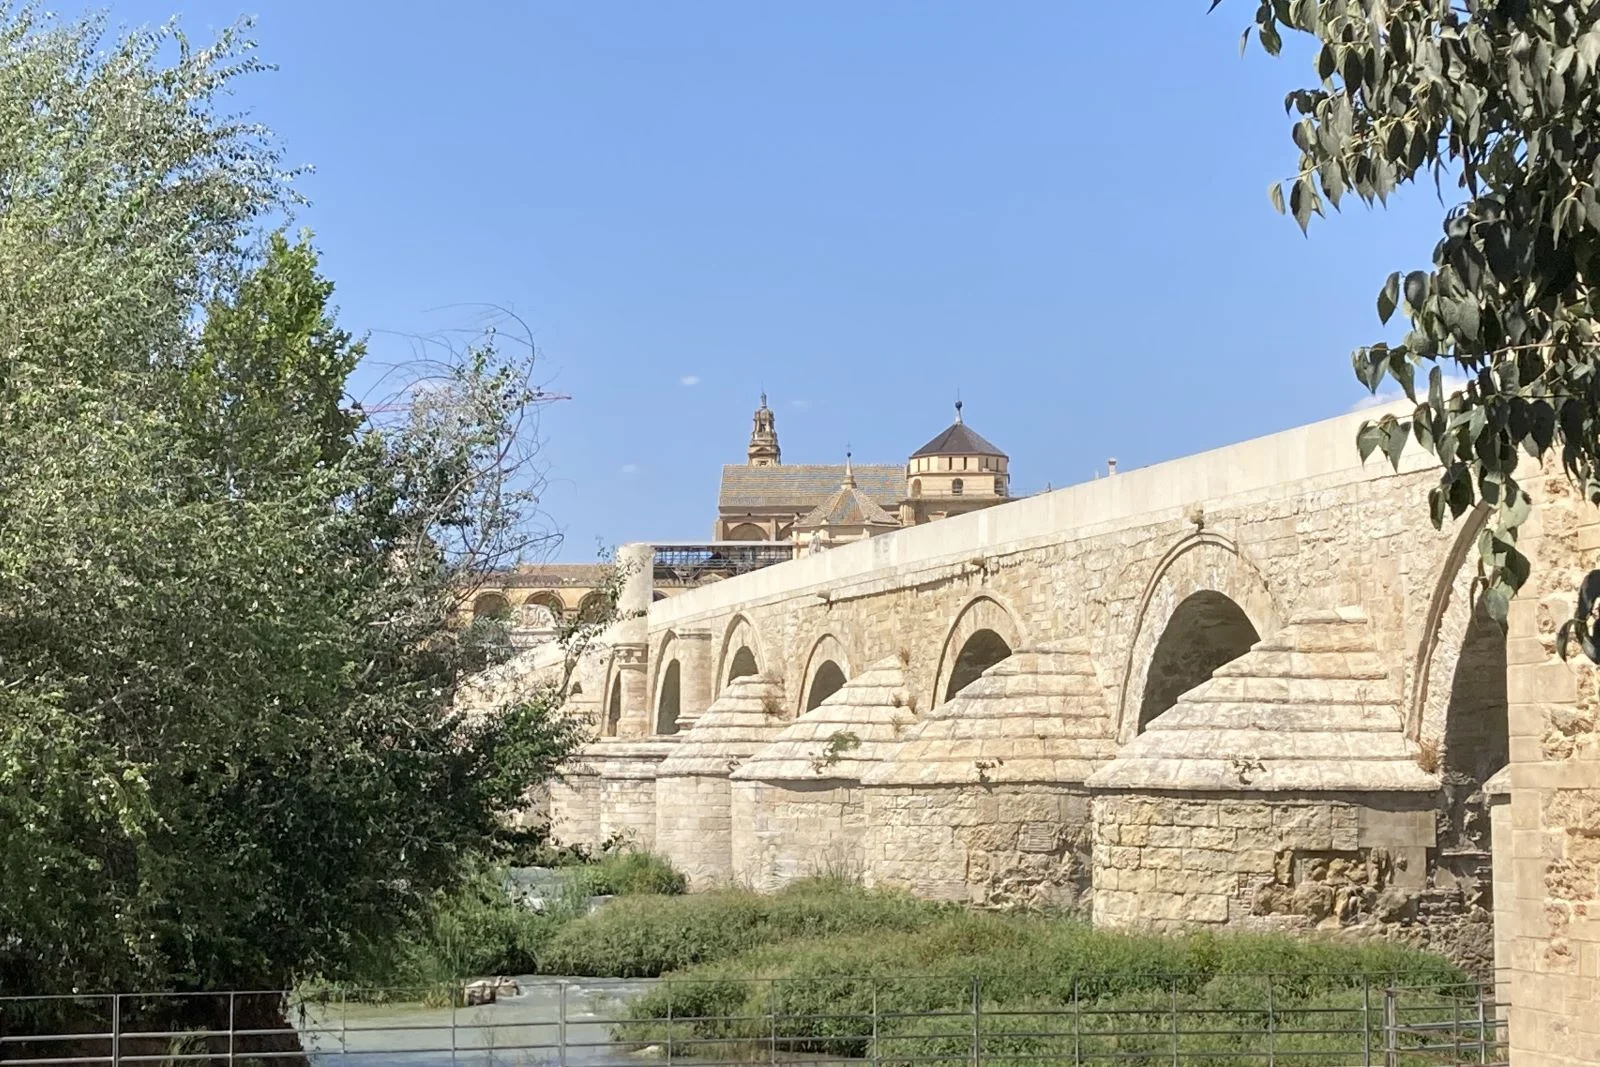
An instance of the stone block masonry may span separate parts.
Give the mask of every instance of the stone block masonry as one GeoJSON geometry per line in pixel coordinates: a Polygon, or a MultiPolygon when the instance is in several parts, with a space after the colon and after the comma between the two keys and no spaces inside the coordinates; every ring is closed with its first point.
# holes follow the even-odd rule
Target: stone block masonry
{"type": "Polygon", "coordinates": [[[866,817],[859,783],[824,779],[816,781],[734,781],[732,803],[734,880],[738,883],[767,893],[807,877],[834,876],[852,879],[863,878],[866,817]]]}
{"type": "Polygon", "coordinates": [[[862,861],[868,885],[905,889],[923,898],[965,902],[982,906],[1077,907],[1090,886],[1090,803],[1085,790],[1035,785],[880,787],[865,790],[867,831],[862,861]]]}
{"type": "MultiPolygon", "coordinates": [[[[1537,506],[1521,543],[1533,560],[1533,581],[1513,605],[1509,633],[1483,615],[1473,582],[1482,511],[1435,531],[1426,504],[1439,475],[1431,457],[1408,450],[1398,469],[1359,462],[1353,439],[1370,411],[847,545],[652,602],[615,632],[611,658],[584,676],[583,690],[619,735],[646,742],[674,673],[649,657],[678,656],[679,711],[728,689],[737,663],[781,688],[780,716],[803,721],[832,690],[895,663],[902,679],[867,716],[829,712],[796,735],[761,746],[732,774],[727,841],[733,877],[766,888],[828,869],[943,897],[998,904],[1081,894],[1084,840],[1096,922],[1169,929],[1188,925],[1333,929],[1435,944],[1486,972],[1488,915],[1502,915],[1500,970],[1511,987],[1514,1067],[1597,1067],[1600,1052],[1600,758],[1595,670],[1557,657],[1553,637],[1583,573],[1600,561],[1598,513],[1557,475],[1526,472],[1537,506]],[[1509,803],[1492,815],[1483,785],[1510,761],[1509,803]],[[1052,709],[1042,676],[1069,674],[1071,711],[1052,709]],[[988,708],[961,703],[960,693],[989,681],[988,708]],[[1031,667],[1002,678],[999,665],[1032,656],[1031,667]]],[[[716,789],[645,782],[649,759],[633,756],[597,773],[601,785],[552,791],[552,819],[577,831],[660,825],[676,851],[701,829],[720,852],[716,789]]]]}

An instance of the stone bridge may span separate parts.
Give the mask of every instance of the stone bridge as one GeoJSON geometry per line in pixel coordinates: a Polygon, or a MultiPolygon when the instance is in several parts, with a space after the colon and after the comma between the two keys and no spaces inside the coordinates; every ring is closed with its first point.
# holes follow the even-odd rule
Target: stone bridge
{"type": "MultiPolygon", "coordinates": [[[[1560,478],[1529,472],[1539,507],[1522,543],[1536,563],[1506,631],[1473,606],[1477,512],[1439,532],[1429,524],[1425,495],[1438,478],[1426,455],[1407,453],[1398,472],[1355,454],[1352,415],[875,538],[651,602],[648,568],[627,548],[623,615],[602,652],[580,663],[574,705],[593,717],[598,737],[551,792],[553,831],[560,840],[593,842],[620,835],[669,854],[699,887],[730,881],[768,889],[808,874],[833,872],[981,905],[1062,904],[1088,907],[1099,925],[1323,929],[1416,941],[1443,949],[1516,989],[1513,1025],[1531,1063],[1591,1063],[1600,1045],[1600,988],[1600,758],[1592,672],[1554,657],[1553,631],[1600,542],[1600,526],[1560,478]]],[[[548,652],[517,666],[521,678],[549,667],[548,652]]]]}

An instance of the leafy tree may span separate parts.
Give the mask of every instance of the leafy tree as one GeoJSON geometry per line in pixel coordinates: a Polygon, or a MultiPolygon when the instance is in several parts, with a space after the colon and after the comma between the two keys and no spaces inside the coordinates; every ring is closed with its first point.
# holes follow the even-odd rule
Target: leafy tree
{"type": "Polygon", "coordinates": [[[558,714],[559,690],[470,718],[451,709],[464,678],[508,650],[470,641],[452,621],[461,591],[540,538],[521,424],[538,402],[526,357],[507,356],[494,336],[435,363],[397,412],[363,412],[346,391],[365,346],[337,325],[312,247],[260,229],[295,198],[266,131],[215,113],[215,98],[255,65],[236,34],[196,51],[172,31],[134,35],[101,52],[97,23],[62,25],[0,7],[0,354],[0,989],[25,992],[282,987],[300,974],[347,974],[405,932],[438,892],[458,884],[501,821],[579,740],[579,724],[558,714]]]}
{"type": "MultiPolygon", "coordinates": [[[[1437,456],[1444,470],[1429,504],[1435,526],[1482,503],[1491,513],[1478,543],[1486,606],[1500,619],[1529,571],[1516,537],[1531,508],[1528,493],[1513,476],[1520,454],[1558,457],[1564,472],[1591,502],[1600,503],[1600,354],[1596,321],[1600,299],[1600,1],[1575,0],[1267,0],[1255,11],[1254,32],[1264,50],[1276,55],[1291,30],[1315,38],[1316,83],[1288,94],[1285,103],[1301,160],[1297,177],[1271,188],[1272,202],[1305,229],[1313,217],[1353,196],[1371,206],[1406,184],[1431,178],[1441,197],[1447,182],[1461,189],[1460,200],[1447,210],[1430,269],[1390,273],[1375,299],[1382,321],[1401,310],[1412,326],[1399,344],[1372,344],[1353,353],[1356,375],[1374,392],[1387,376],[1417,405],[1409,417],[1383,416],[1359,430],[1363,457],[1380,450],[1396,465],[1408,437],[1437,456]],[[1466,376],[1465,386],[1446,393],[1442,369],[1447,367],[1466,376]]],[[[1590,633],[1598,574],[1587,581],[1569,631],[1590,658],[1600,658],[1590,633]]]]}

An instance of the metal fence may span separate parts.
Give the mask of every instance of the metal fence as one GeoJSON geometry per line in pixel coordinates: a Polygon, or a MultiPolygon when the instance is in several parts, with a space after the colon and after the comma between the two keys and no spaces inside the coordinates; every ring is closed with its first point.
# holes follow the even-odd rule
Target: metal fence
{"type": "Polygon", "coordinates": [[[944,1064],[983,1067],[1036,1064],[1106,1067],[1480,1067],[1507,1062],[1504,1010],[1484,985],[1405,987],[1379,978],[1267,975],[1130,980],[1128,975],[1064,977],[1051,991],[1019,998],[1010,979],[835,977],[811,979],[615,982],[575,979],[532,979],[484,1004],[481,986],[319,995],[275,992],[39,998],[0,997],[0,1063],[9,1065],[277,1064],[310,1062],[318,1067],[528,1064],[593,1067],[632,1065],[865,1064],[880,1067],[944,1064]]]}

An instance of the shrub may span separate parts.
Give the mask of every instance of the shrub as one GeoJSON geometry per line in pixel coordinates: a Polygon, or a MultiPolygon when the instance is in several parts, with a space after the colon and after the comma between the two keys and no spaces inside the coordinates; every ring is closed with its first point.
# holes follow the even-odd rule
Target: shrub
{"type": "MultiPolygon", "coordinates": [[[[897,929],[881,924],[758,945],[676,973],[630,1007],[637,1022],[618,1030],[625,1041],[657,1042],[665,1035],[660,1019],[674,1018],[674,1043],[691,1052],[694,1040],[758,1041],[778,1017],[787,1050],[836,1056],[864,1056],[877,1011],[880,1060],[958,1055],[971,1041],[972,980],[979,979],[985,1049],[996,1058],[1057,1055],[1064,1009],[1077,1002],[1095,1013],[1087,1021],[1104,1029],[1113,1018],[1121,1031],[1158,1030],[1160,1049],[1170,1055],[1169,1012],[1176,1000],[1188,1027],[1215,1031],[1182,1039],[1187,1046],[1239,1054],[1241,1063],[1251,1062],[1268,1006],[1305,1010],[1308,1030],[1321,1018],[1345,1028],[1360,1005],[1363,974],[1411,985],[1441,986],[1461,981],[1461,972],[1439,957],[1395,945],[1351,945],[1273,935],[1146,936],[1094,930],[1081,922],[1037,915],[1014,916],[942,910],[927,905],[905,911],[917,921],[897,929]]],[[[1094,1048],[1134,1055],[1148,1050],[1128,1035],[1095,1039],[1094,1048]]],[[[1307,1053],[1342,1051],[1337,1038],[1296,1037],[1307,1053]]]]}
{"type": "Polygon", "coordinates": [[[684,893],[687,887],[686,877],[665,859],[655,854],[641,851],[625,851],[602,855],[598,861],[572,868],[572,890],[582,896],[650,894],[675,895],[684,893]]]}
{"type": "Polygon", "coordinates": [[[957,907],[924,902],[898,893],[872,892],[834,880],[820,879],[799,882],[772,896],[734,889],[680,897],[640,896],[620,898],[599,911],[564,926],[549,943],[539,960],[542,973],[614,977],[650,977],[799,938],[870,931],[887,934],[915,930],[937,917],[959,914],[957,907]]]}

